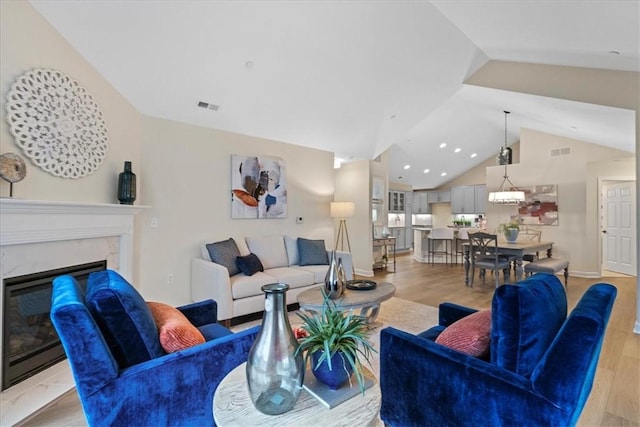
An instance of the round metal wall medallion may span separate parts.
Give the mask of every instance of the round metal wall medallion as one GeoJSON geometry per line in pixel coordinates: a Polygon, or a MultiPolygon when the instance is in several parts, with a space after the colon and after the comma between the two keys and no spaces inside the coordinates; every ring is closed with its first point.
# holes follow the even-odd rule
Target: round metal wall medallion
{"type": "Polygon", "coordinates": [[[43,170],[55,176],[66,178],[80,178],[94,172],[104,161],[108,146],[107,129],[102,113],[90,94],[73,79],[67,75],[56,70],[36,69],[27,72],[20,76],[12,86],[7,97],[7,119],[12,134],[27,157],[43,170]]]}

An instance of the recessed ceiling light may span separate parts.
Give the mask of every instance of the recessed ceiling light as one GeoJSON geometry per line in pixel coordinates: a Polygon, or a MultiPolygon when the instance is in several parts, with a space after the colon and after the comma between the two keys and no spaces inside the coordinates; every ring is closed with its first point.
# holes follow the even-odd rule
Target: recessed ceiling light
{"type": "Polygon", "coordinates": [[[469,156],[472,158],[473,158],[477,157],[477,153],[473,153],[469,156]]]}
{"type": "Polygon", "coordinates": [[[454,151],[454,153],[459,153],[461,150],[461,148],[456,148],[454,151]]]}
{"type": "Polygon", "coordinates": [[[411,166],[407,164],[407,165],[404,166],[404,168],[405,170],[410,169],[411,166]]]}
{"type": "Polygon", "coordinates": [[[443,177],[447,175],[447,173],[446,172],[442,172],[441,175],[443,177]]]}
{"type": "Polygon", "coordinates": [[[425,174],[430,172],[430,169],[424,169],[423,173],[425,173],[425,174]]]}
{"type": "Polygon", "coordinates": [[[442,148],[444,148],[448,145],[445,143],[441,143],[439,147],[442,148]]]}

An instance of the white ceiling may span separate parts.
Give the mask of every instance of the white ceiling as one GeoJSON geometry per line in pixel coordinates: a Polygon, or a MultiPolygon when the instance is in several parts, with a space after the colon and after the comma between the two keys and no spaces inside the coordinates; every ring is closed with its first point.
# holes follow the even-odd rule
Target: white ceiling
{"type": "Polygon", "coordinates": [[[517,141],[521,126],[635,152],[635,117],[630,111],[462,85],[462,81],[490,59],[634,71],[640,72],[640,9],[638,1],[484,1],[235,1],[120,1],[30,0],[36,9],[124,96],[143,114],[331,151],[346,159],[371,159],[390,148],[391,157],[390,178],[420,188],[435,188],[492,156],[504,142],[504,110],[511,110],[508,121],[508,144],[517,141]],[[218,111],[197,108],[198,100],[220,105],[218,111]]]}

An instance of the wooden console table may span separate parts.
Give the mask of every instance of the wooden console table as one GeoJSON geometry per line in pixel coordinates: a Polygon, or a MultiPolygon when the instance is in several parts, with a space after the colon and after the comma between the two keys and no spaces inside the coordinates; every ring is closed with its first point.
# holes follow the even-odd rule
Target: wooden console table
{"type": "MultiPolygon", "coordinates": [[[[396,237],[387,237],[385,238],[373,238],[373,247],[375,248],[379,247],[383,248],[383,260],[382,265],[379,266],[379,268],[387,268],[390,262],[389,257],[390,253],[392,253],[393,259],[393,272],[396,272],[396,237]]],[[[377,264],[373,268],[378,268],[377,264]]]]}

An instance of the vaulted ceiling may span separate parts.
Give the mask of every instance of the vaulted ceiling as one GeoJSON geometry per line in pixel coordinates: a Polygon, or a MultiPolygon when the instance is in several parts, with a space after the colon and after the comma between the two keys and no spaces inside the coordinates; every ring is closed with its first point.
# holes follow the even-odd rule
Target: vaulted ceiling
{"type": "Polygon", "coordinates": [[[465,85],[464,80],[490,59],[640,72],[640,9],[638,1],[483,1],[213,1],[180,0],[153,1],[116,1],[30,0],[36,9],[142,114],[332,151],[341,159],[371,159],[390,149],[390,179],[422,188],[435,188],[496,154],[505,139],[504,110],[509,110],[507,143],[517,142],[520,126],[635,152],[635,114],[631,111],[465,85]],[[200,108],[199,101],[218,107],[200,108]]]}

